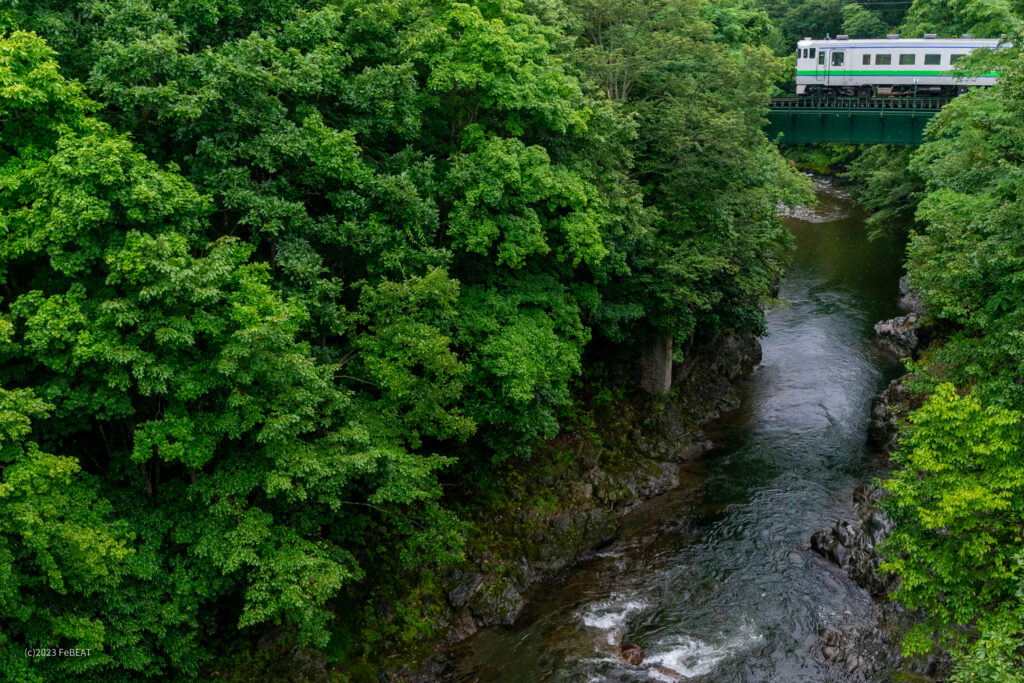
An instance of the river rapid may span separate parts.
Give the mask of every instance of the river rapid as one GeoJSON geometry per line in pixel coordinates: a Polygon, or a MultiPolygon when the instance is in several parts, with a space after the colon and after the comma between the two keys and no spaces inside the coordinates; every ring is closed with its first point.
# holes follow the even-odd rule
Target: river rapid
{"type": "Polygon", "coordinates": [[[762,364],[738,387],[743,406],[709,428],[716,447],[698,461],[685,465],[680,487],[648,503],[629,516],[617,541],[553,582],[538,586],[528,596],[530,603],[513,628],[486,628],[456,650],[447,680],[515,683],[541,681],[835,681],[848,680],[821,656],[821,632],[863,627],[875,617],[871,597],[839,570],[809,550],[810,534],[851,513],[851,491],[880,472],[877,457],[865,444],[870,401],[900,369],[875,346],[873,323],[895,315],[902,250],[900,243],[866,241],[863,210],[824,180],[818,187],[819,205],[783,218],[798,243],[794,262],[780,290],[781,303],[769,312],[762,364]],[[633,643],[644,650],[641,664],[630,664],[617,655],[620,644],[633,643]]]}

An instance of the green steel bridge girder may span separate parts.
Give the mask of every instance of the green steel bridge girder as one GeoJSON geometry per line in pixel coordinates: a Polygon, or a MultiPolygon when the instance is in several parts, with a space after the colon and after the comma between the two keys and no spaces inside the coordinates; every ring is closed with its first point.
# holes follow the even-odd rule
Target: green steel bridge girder
{"type": "Polygon", "coordinates": [[[935,110],[923,110],[823,109],[776,108],[771,107],[768,114],[769,124],[767,130],[768,137],[783,144],[812,143],[918,145],[923,143],[925,125],[939,111],[935,110]]]}

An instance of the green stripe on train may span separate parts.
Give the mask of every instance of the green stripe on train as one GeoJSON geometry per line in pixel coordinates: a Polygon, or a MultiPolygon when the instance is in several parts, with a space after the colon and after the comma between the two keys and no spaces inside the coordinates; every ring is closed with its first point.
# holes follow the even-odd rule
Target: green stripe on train
{"type": "MultiPolygon", "coordinates": [[[[952,71],[919,71],[903,70],[899,71],[889,70],[850,70],[837,68],[829,72],[810,70],[800,70],[796,71],[796,76],[816,76],[836,78],[844,76],[934,76],[948,77],[952,75],[952,71]]],[[[999,72],[994,71],[978,76],[972,76],[968,78],[985,78],[1000,77],[999,72]]]]}

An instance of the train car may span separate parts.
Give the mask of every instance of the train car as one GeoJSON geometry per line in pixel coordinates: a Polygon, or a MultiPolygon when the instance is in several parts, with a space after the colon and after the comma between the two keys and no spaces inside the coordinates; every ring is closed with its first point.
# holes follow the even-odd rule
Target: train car
{"type": "Polygon", "coordinates": [[[976,39],[966,35],[955,39],[940,39],[929,33],[924,38],[902,39],[895,34],[883,39],[853,39],[840,35],[833,39],[817,40],[807,38],[797,43],[796,74],[796,91],[797,95],[818,93],[863,96],[958,94],[973,86],[994,86],[998,75],[994,72],[965,79],[954,79],[952,71],[957,60],[977,49],[1001,49],[1009,46],[997,39],[976,39]]]}

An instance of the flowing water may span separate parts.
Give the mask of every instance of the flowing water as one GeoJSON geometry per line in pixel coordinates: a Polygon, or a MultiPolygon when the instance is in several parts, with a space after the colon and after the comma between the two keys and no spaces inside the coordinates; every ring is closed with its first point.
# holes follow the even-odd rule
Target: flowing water
{"type": "Polygon", "coordinates": [[[651,502],[630,518],[616,542],[556,582],[536,588],[515,627],[485,629],[459,649],[450,680],[491,682],[692,680],[699,681],[845,681],[821,658],[819,634],[823,628],[845,629],[872,619],[871,598],[840,571],[808,550],[809,536],[850,512],[851,490],[877,473],[877,459],[865,445],[870,400],[899,369],[875,348],[872,324],[895,315],[901,252],[899,244],[866,242],[862,210],[824,182],[819,187],[819,207],[784,218],[799,248],[780,295],[784,302],[769,313],[762,364],[738,387],[744,406],[711,427],[716,449],[684,468],[681,487],[651,502]],[[644,650],[643,664],[631,665],[617,656],[617,646],[628,641],[644,650]]]}

